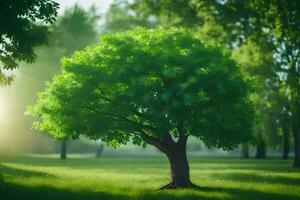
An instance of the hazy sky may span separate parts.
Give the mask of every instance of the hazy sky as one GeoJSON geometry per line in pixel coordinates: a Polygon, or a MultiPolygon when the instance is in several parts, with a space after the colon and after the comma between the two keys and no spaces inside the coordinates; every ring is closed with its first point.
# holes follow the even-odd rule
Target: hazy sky
{"type": "Polygon", "coordinates": [[[107,9],[108,9],[110,5],[113,1],[114,0],[55,0],[60,4],[60,8],[59,12],[61,13],[65,8],[70,7],[76,3],[77,3],[81,6],[85,8],[89,8],[91,5],[95,4],[99,11],[99,12],[104,13],[105,13],[107,9]]]}

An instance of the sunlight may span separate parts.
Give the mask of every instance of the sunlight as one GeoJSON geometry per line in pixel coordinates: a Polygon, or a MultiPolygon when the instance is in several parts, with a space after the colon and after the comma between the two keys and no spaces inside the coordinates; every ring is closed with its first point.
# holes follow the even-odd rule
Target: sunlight
{"type": "Polygon", "coordinates": [[[4,122],[5,118],[6,108],[6,104],[3,93],[0,93],[0,126],[2,126],[4,122]]]}

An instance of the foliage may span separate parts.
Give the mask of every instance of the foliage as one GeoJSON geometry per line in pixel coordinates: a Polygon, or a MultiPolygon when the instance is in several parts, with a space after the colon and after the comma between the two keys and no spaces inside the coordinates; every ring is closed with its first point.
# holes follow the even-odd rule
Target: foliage
{"type": "Polygon", "coordinates": [[[103,32],[106,33],[111,33],[129,30],[134,28],[138,26],[149,27],[153,27],[157,24],[155,20],[151,20],[149,16],[137,14],[131,7],[129,3],[129,2],[122,0],[115,0],[111,5],[109,9],[106,14],[106,19],[103,32]]]}
{"type": "Polygon", "coordinates": [[[298,36],[300,29],[300,23],[298,19],[300,16],[300,1],[261,0],[249,1],[251,0],[243,1],[234,0],[223,3],[217,0],[211,1],[203,0],[203,7],[212,6],[219,11],[213,13],[225,30],[236,30],[240,35],[235,37],[237,42],[246,39],[250,37],[255,38],[260,38],[264,37],[264,41],[268,43],[271,48],[272,55],[276,64],[276,73],[280,82],[281,80],[280,87],[285,87],[285,102],[288,102],[292,119],[292,129],[294,134],[295,152],[295,161],[294,166],[300,167],[300,126],[299,122],[300,116],[300,63],[300,39],[298,36]],[[238,10],[240,12],[233,12],[238,10]]]}
{"type": "Polygon", "coordinates": [[[251,99],[254,104],[255,110],[257,114],[256,135],[257,141],[264,140],[274,140],[274,138],[278,138],[278,135],[276,135],[278,125],[277,121],[279,116],[274,114],[278,109],[279,104],[276,108],[272,105],[276,102],[273,103],[274,92],[279,80],[274,68],[276,66],[273,59],[272,54],[268,49],[268,44],[262,45],[248,39],[248,42],[240,46],[233,51],[233,55],[241,64],[241,70],[246,76],[250,77],[255,81],[255,85],[256,91],[251,97],[251,99]]]}
{"type": "MultiPolygon", "coordinates": [[[[183,23],[194,28],[195,33],[206,40],[222,42],[235,51],[248,51],[255,55],[269,55],[260,59],[255,65],[251,59],[243,71],[249,73],[261,82],[261,86],[256,100],[265,101],[265,103],[260,102],[261,107],[256,107],[257,111],[264,114],[260,120],[274,123],[276,121],[283,116],[273,116],[277,109],[281,110],[286,108],[288,102],[291,115],[292,113],[294,133],[300,133],[299,120],[300,112],[299,93],[300,89],[299,78],[299,52],[300,41],[298,35],[300,28],[299,20],[300,14],[299,10],[300,6],[299,1],[277,0],[230,0],[226,1],[210,0],[183,1],[179,0],[161,2],[153,0],[133,1],[133,6],[140,15],[144,13],[155,16],[159,19],[168,19],[166,24],[173,24],[177,22],[183,23]],[[278,96],[285,97],[285,101],[281,100],[277,102],[278,96]],[[190,10],[190,12],[181,12],[184,10],[190,10]],[[193,17],[185,17],[190,14],[193,17]],[[269,62],[270,58],[270,54],[272,63],[269,62]],[[283,89],[284,93],[279,94],[283,89]],[[252,49],[253,45],[257,46],[252,49]]],[[[298,149],[300,149],[300,134],[298,134],[299,145],[298,149]]],[[[300,150],[299,151],[299,166],[300,164],[300,150]]],[[[284,126],[289,124],[282,124],[284,120],[280,124],[284,126]]],[[[271,133],[270,139],[274,138],[271,133]]],[[[267,129],[267,127],[261,127],[267,129]]]]}
{"type": "Polygon", "coordinates": [[[95,139],[99,138],[114,145],[126,143],[131,140],[137,144],[141,144],[149,139],[161,140],[171,134],[172,138],[177,138],[182,130],[186,136],[192,135],[198,137],[207,145],[227,149],[235,148],[241,141],[245,141],[251,137],[253,122],[253,110],[252,105],[248,98],[251,87],[241,74],[237,65],[228,52],[224,51],[218,46],[208,46],[193,37],[191,32],[182,28],[162,29],[164,28],[152,29],[137,28],[138,30],[102,36],[100,42],[97,46],[88,48],[80,52],[76,52],[74,57],[64,59],[62,72],[51,81],[44,92],[40,93],[37,104],[29,109],[30,113],[40,118],[34,125],[36,129],[50,134],[59,138],[69,136],[77,138],[81,133],[95,139]]]}
{"type": "Polygon", "coordinates": [[[97,23],[99,22],[100,16],[97,15],[97,11],[95,6],[91,6],[88,10],[82,9],[79,5],[75,4],[74,6],[66,10],[63,15],[58,18],[56,23],[55,23],[50,27],[51,35],[49,39],[50,41],[50,46],[56,48],[55,50],[59,52],[57,60],[64,56],[70,56],[74,51],[82,49],[88,45],[95,43],[97,40],[98,31],[97,28],[97,23]]]}
{"type": "MultiPolygon", "coordinates": [[[[66,10],[58,16],[56,21],[48,27],[49,33],[48,38],[49,44],[36,48],[35,51],[37,58],[35,62],[30,64],[22,63],[22,65],[16,74],[17,78],[10,87],[2,88],[5,92],[1,93],[1,101],[10,102],[5,105],[7,113],[0,109],[2,114],[6,116],[6,122],[1,124],[1,136],[7,134],[7,139],[3,140],[1,146],[5,149],[12,148],[18,152],[33,151],[38,153],[49,152],[54,152],[53,138],[42,135],[38,135],[35,131],[30,129],[32,121],[29,117],[24,117],[24,111],[27,106],[33,104],[36,100],[36,93],[45,88],[45,81],[51,80],[55,74],[58,74],[60,70],[60,61],[61,57],[70,55],[73,51],[82,49],[88,45],[91,45],[97,41],[98,33],[97,27],[98,17],[92,8],[88,9],[84,9],[76,5],[66,9],[66,10]]],[[[76,141],[70,145],[70,151],[72,148],[85,149],[80,146],[80,141],[76,141]]]]}
{"type": "Polygon", "coordinates": [[[3,65],[0,68],[0,84],[9,84],[13,79],[13,77],[5,75],[3,71],[16,69],[18,66],[18,61],[34,62],[35,57],[33,47],[47,43],[47,38],[46,37],[48,33],[47,28],[43,23],[53,23],[57,14],[58,4],[51,0],[22,0],[16,1],[8,0],[6,1],[1,1],[0,6],[0,60],[3,65]]]}
{"type": "Polygon", "coordinates": [[[192,1],[172,0],[166,0],[162,2],[155,0],[140,0],[131,2],[130,7],[138,13],[138,15],[145,16],[151,16],[156,18],[160,25],[169,26],[181,26],[190,27],[194,25],[201,25],[202,23],[199,16],[196,5],[192,1]]]}
{"type": "Polygon", "coordinates": [[[28,88],[24,94],[20,92],[24,98],[34,98],[36,92],[44,88],[45,86],[45,81],[49,81],[52,77],[60,71],[60,61],[62,57],[71,55],[74,51],[82,49],[88,45],[93,45],[97,40],[98,33],[97,24],[99,18],[94,7],[86,10],[75,4],[73,7],[66,9],[64,13],[58,17],[55,23],[51,24],[48,28],[50,32],[48,39],[49,39],[49,45],[38,48],[36,51],[39,58],[36,63],[27,66],[20,70],[22,76],[20,81],[26,82],[28,84],[28,88]]]}

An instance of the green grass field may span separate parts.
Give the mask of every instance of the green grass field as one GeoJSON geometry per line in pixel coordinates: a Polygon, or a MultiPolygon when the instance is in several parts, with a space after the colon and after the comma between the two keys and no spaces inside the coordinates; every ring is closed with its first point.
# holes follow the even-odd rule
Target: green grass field
{"type": "Polygon", "coordinates": [[[169,166],[165,157],[114,157],[92,158],[74,157],[63,161],[53,157],[31,156],[0,156],[0,168],[1,172],[0,183],[0,199],[5,200],[32,200],[36,199],[45,200],[89,200],[93,199],[98,200],[129,199],[142,200],[163,199],[193,200],[191,199],[210,200],[230,199],[253,200],[279,200],[300,199],[300,171],[291,167],[291,160],[283,161],[279,159],[257,160],[252,159],[246,160],[235,158],[201,158],[194,157],[190,158],[191,175],[192,181],[203,188],[195,190],[190,189],[186,190],[178,190],[156,191],[154,190],[167,183],[169,178],[169,166]]]}

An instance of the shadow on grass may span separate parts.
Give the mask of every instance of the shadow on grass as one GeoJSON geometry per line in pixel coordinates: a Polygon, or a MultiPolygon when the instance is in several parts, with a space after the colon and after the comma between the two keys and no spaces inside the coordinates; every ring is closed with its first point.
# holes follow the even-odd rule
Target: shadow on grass
{"type": "Polygon", "coordinates": [[[287,177],[272,175],[274,176],[262,176],[254,174],[234,173],[231,174],[225,174],[221,176],[218,176],[218,179],[230,180],[242,182],[251,183],[255,183],[259,184],[263,183],[274,184],[282,184],[294,186],[300,186],[300,178],[287,177]]]}
{"type": "MultiPolygon", "coordinates": [[[[174,191],[160,191],[138,190],[131,192],[121,190],[117,192],[112,190],[111,191],[107,190],[98,192],[81,188],[65,188],[63,189],[50,186],[35,186],[29,187],[22,184],[17,184],[9,182],[9,177],[19,177],[26,183],[27,178],[32,177],[57,177],[53,175],[43,172],[21,169],[0,165],[0,199],[7,200],[128,200],[132,199],[137,200],[221,200],[225,199],[248,200],[298,200],[299,196],[294,196],[286,194],[277,194],[254,190],[244,189],[238,188],[216,187],[200,187],[194,190],[174,191]]],[[[295,186],[300,184],[300,180],[295,178],[275,176],[276,177],[267,177],[254,174],[233,173],[233,174],[218,176],[218,179],[232,180],[244,182],[252,182],[257,183],[257,188],[262,183],[274,184],[279,183],[295,186]]],[[[39,162],[35,161],[38,166],[41,163],[48,166],[48,164],[56,165],[72,166],[74,161],[71,160],[66,162],[59,160],[53,163],[53,159],[38,159],[39,162]]],[[[82,163],[82,166],[88,166],[92,163],[98,168],[99,162],[92,162],[87,163],[82,163]]],[[[252,163],[247,161],[242,164],[237,162],[237,166],[233,167],[243,168],[244,164],[252,163]]],[[[32,161],[30,160],[20,159],[28,164],[32,161]]],[[[119,186],[126,184],[125,181],[119,186]]],[[[211,163],[215,163],[217,161],[211,161],[211,163]]]]}
{"type": "Polygon", "coordinates": [[[225,188],[201,188],[199,191],[195,190],[194,191],[190,190],[178,195],[178,193],[174,191],[163,191],[157,192],[157,191],[141,193],[134,195],[120,194],[116,194],[109,192],[103,192],[81,191],[76,192],[64,189],[60,189],[49,187],[37,187],[31,188],[9,183],[0,182],[0,198],[7,200],[52,200],[128,200],[132,199],[139,200],[219,200],[223,199],[250,200],[297,200],[300,198],[286,195],[271,194],[250,190],[231,189],[225,188]],[[216,197],[208,195],[211,192],[215,193],[219,193],[226,194],[223,196],[218,196],[216,197]]]}
{"type": "MultiPolygon", "coordinates": [[[[236,188],[226,188],[200,187],[192,190],[170,191],[172,190],[162,191],[150,191],[138,190],[133,193],[128,193],[127,191],[115,193],[115,191],[105,191],[97,192],[89,190],[84,190],[81,188],[62,189],[49,186],[37,186],[31,187],[13,183],[6,181],[7,176],[0,175],[0,199],[7,200],[84,200],[128,200],[132,199],[137,200],[209,200],[237,199],[246,200],[297,200],[300,198],[294,196],[279,194],[274,194],[253,190],[247,190],[236,188]]],[[[47,174],[28,170],[22,170],[8,167],[0,166],[1,171],[3,174],[8,173],[15,173],[26,181],[26,178],[30,176],[52,176],[47,174]]]]}
{"type": "Polygon", "coordinates": [[[3,176],[10,176],[22,178],[37,177],[49,177],[53,178],[55,177],[54,175],[43,172],[39,172],[30,170],[21,169],[10,167],[5,166],[0,164],[0,174],[2,177],[3,179],[3,176]]]}

